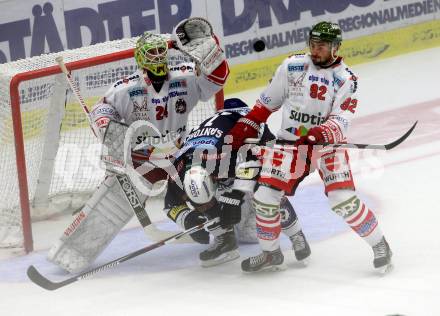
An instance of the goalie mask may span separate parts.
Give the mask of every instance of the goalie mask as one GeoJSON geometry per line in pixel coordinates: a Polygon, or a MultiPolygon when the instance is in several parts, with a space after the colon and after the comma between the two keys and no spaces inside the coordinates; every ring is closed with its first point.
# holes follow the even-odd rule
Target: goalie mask
{"type": "Polygon", "coordinates": [[[134,54],[136,62],[140,69],[147,70],[157,77],[161,77],[166,76],[168,72],[167,61],[168,44],[167,41],[163,36],[155,34],[149,32],[145,32],[137,41],[134,54]]]}
{"type": "Polygon", "coordinates": [[[214,197],[216,190],[216,186],[207,170],[201,166],[193,166],[185,172],[184,179],[183,183],[185,191],[190,200],[196,204],[204,204],[210,201],[214,197]]]}

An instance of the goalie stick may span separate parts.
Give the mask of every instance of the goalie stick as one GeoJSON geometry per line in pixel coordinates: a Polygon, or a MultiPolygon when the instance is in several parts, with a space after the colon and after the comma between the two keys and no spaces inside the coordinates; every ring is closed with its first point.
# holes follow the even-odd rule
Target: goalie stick
{"type": "MultiPolygon", "coordinates": [[[[394,141],[390,143],[382,145],[378,144],[370,144],[348,143],[336,143],[338,144],[330,143],[322,143],[316,144],[313,146],[323,146],[327,148],[342,148],[365,149],[373,149],[386,150],[390,150],[396,147],[406,140],[413,131],[417,125],[418,121],[416,121],[407,132],[400,137],[394,141]]],[[[259,144],[261,139],[256,138],[247,138],[244,143],[251,144],[259,144]]],[[[280,144],[294,145],[295,141],[281,140],[276,141],[280,144]]]]}
{"type": "MultiPolygon", "coordinates": [[[[136,192],[130,179],[126,174],[116,174],[117,180],[125,196],[132,208],[147,237],[153,240],[163,239],[169,236],[169,232],[166,232],[159,229],[152,223],[136,192]]],[[[75,82],[65,64],[62,56],[57,56],[56,61],[64,74],[69,85],[87,117],[90,126],[96,136],[99,137],[100,133],[90,117],[90,113],[84,100],[75,82]]],[[[187,242],[191,239],[188,238],[181,240],[187,242]]]]}
{"type": "Polygon", "coordinates": [[[27,272],[28,277],[32,282],[45,289],[51,291],[55,290],[73,283],[90,277],[98,273],[117,266],[122,263],[143,254],[177,240],[187,235],[205,228],[219,221],[219,217],[213,218],[215,219],[208,220],[203,223],[171,236],[160,241],[137,250],[92,269],[83,273],[59,282],[53,282],[44,276],[32,265],[28,267],[27,272]]]}

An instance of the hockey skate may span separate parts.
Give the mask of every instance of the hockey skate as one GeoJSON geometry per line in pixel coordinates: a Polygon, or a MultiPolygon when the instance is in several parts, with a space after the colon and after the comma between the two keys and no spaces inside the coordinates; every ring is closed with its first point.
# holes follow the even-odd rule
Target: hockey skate
{"type": "Polygon", "coordinates": [[[309,245],[301,229],[300,231],[293,235],[289,237],[289,238],[292,243],[292,248],[294,252],[296,259],[304,265],[308,265],[308,258],[311,254],[311,250],[309,245]]]}
{"type": "Polygon", "coordinates": [[[238,251],[238,247],[234,231],[230,231],[223,234],[214,238],[214,244],[204,251],[200,253],[199,257],[201,261],[201,267],[209,267],[221,264],[236,259],[240,256],[238,251]]]}
{"type": "Polygon", "coordinates": [[[374,246],[372,247],[374,254],[374,259],[373,264],[376,269],[382,274],[385,274],[392,270],[393,266],[391,261],[392,253],[392,252],[387,242],[383,236],[381,240],[381,241],[374,246]]]}
{"type": "Polygon", "coordinates": [[[256,256],[251,257],[241,262],[241,267],[244,272],[256,272],[265,270],[274,271],[279,271],[287,269],[284,263],[284,257],[279,247],[276,251],[264,251],[260,254],[256,256]]]}

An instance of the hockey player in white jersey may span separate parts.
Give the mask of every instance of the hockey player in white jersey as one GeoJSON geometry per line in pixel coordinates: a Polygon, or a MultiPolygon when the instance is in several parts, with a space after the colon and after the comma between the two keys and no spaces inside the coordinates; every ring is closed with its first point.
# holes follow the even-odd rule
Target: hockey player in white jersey
{"type": "MultiPolygon", "coordinates": [[[[179,23],[175,28],[172,35],[154,34],[147,32],[138,39],[134,52],[138,70],[131,75],[115,82],[91,111],[90,116],[100,135],[95,135],[101,139],[107,137],[106,143],[116,142],[109,132],[112,122],[121,122],[127,125],[141,121],[146,122],[154,127],[152,131],[148,129],[134,135],[131,147],[143,144],[143,149],[132,152],[132,162],[135,168],[144,164],[148,165],[148,172],[142,174],[147,184],[151,185],[160,180],[166,180],[168,174],[164,169],[156,168],[159,159],[167,160],[178,150],[181,140],[185,135],[188,115],[199,101],[206,101],[222,88],[227,78],[229,71],[226,59],[209,22],[201,18],[190,18],[179,23]],[[191,60],[177,66],[170,63],[168,50],[172,47],[178,49],[183,60],[191,60]],[[158,146],[162,152],[155,156],[158,146]]],[[[73,222],[69,225],[60,239],[49,251],[48,259],[69,272],[79,272],[92,263],[134,214],[134,207],[142,207],[148,196],[136,188],[124,177],[123,184],[116,175],[109,174],[82,210],[78,214],[73,222]],[[137,203],[133,206],[133,198],[137,194],[137,203]]],[[[117,150],[122,150],[121,146],[115,146],[117,150]]]]}
{"type": "MultiPolygon", "coordinates": [[[[214,235],[214,243],[199,255],[202,267],[209,267],[239,258],[237,238],[242,243],[257,243],[255,211],[252,205],[251,201],[261,164],[256,157],[248,152],[239,157],[236,152],[231,151],[231,147],[225,137],[228,132],[238,120],[250,111],[249,107],[240,99],[233,98],[225,100],[223,109],[207,119],[189,133],[178,155],[175,164],[183,183],[183,189],[170,179],[167,193],[165,197],[165,211],[168,217],[178,224],[184,230],[204,222],[208,218],[220,217],[220,222],[209,227],[206,231],[202,230],[190,235],[195,241],[201,243],[209,243],[209,234],[214,235]]],[[[290,239],[296,259],[303,262],[310,255],[311,251],[294,210],[288,199],[284,199],[281,203],[282,217],[281,224],[283,232],[290,239]]],[[[263,125],[260,137],[265,141],[269,141],[275,138],[266,125],[263,125]]]]}
{"type": "Polygon", "coordinates": [[[357,95],[359,84],[356,76],[337,54],[342,41],[342,33],[337,23],[321,22],[311,28],[308,45],[311,53],[287,57],[278,68],[270,84],[261,94],[252,111],[239,121],[230,132],[233,138],[233,147],[238,148],[248,138],[256,136],[259,124],[266,121],[270,114],[279,109],[283,111],[282,125],[277,135],[279,144],[272,148],[266,148],[262,170],[258,181],[260,185],[254,196],[257,218],[257,232],[263,252],[242,262],[242,270],[249,272],[257,271],[268,268],[276,269],[283,265],[283,255],[279,246],[280,220],[279,210],[280,201],[284,194],[293,195],[299,183],[310,173],[318,169],[325,186],[325,190],[332,210],[342,217],[355,232],[372,247],[374,255],[374,267],[382,270],[390,268],[392,252],[380,229],[375,215],[356,194],[347,151],[342,149],[336,150],[326,150],[323,154],[317,151],[323,147],[313,145],[325,143],[340,143],[346,141],[346,132],[359,106],[357,95]],[[283,145],[289,142],[296,146],[283,145]]]}

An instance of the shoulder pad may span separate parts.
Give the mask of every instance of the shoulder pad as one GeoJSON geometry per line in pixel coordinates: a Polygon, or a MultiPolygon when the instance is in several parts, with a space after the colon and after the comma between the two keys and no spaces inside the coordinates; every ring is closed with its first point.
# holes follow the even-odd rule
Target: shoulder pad
{"type": "Polygon", "coordinates": [[[308,60],[306,59],[304,54],[296,54],[298,55],[293,55],[287,59],[285,64],[288,72],[300,72],[307,71],[308,67],[308,60]]]}
{"type": "Polygon", "coordinates": [[[307,55],[303,53],[301,53],[303,54],[297,53],[299,54],[292,54],[287,57],[289,59],[302,59],[307,55]]]}
{"type": "Polygon", "coordinates": [[[294,63],[303,63],[303,64],[308,62],[307,58],[305,57],[308,55],[300,54],[294,54],[296,55],[292,55],[285,59],[284,62],[285,64],[289,64],[293,62],[294,63]]]}
{"type": "Polygon", "coordinates": [[[355,74],[350,68],[346,67],[345,70],[346,74],[347,72],[347,76],[350,80],[355,81],[357,81],[357,77],[358,78],[356,74],[355,76],[355,74]]]}
{"type": "Polygon", "coordinates": [[[129,76],[123,78],[117,81],[113,84],[113,88],[116,88],[120,86],[128,85],[129,83],[138,82],[141,78],[140,74],[136,72],[137,73],[134,73],[129,76]]]}
{"type": "Polygon", "coordinates": [[[173,66],[169,66],[169,69],[170,73],[177,73],[182,75],[186,75],[195,73],[195,64],[193,63],[183,63],[173,66]]]}
{"type": "Polygon", "coordinates": [[[358,88],[358,79],[357,77],[351,69],[346,66],[343,67],[333,73],[333,78],[334,86],[338,89],[345,85],[349,85],[352,93],[356,92],[358,88]]]}

